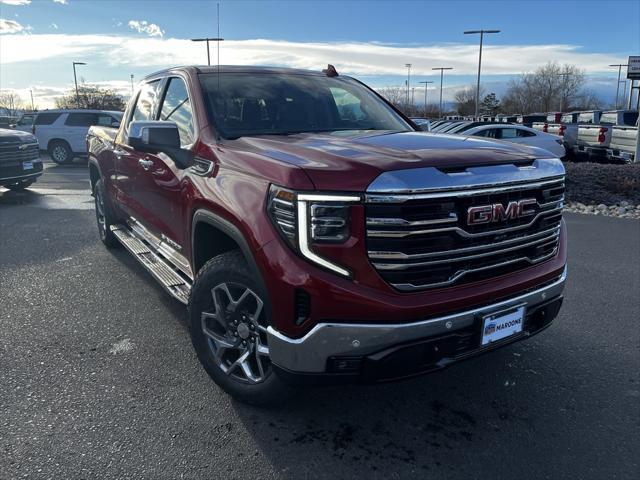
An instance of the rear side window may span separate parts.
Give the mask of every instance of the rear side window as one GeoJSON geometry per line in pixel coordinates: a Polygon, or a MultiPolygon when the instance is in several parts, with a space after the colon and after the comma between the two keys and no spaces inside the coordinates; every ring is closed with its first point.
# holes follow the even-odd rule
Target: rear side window
{"type": "Polygon", "coordinates": [[[561,123],[574,123],[574,116],[570,114],[566,115],[563,115],[561,118],[561,123]]]}
{"type": "Polygon", "coordinates": [[[517,130],[513,128],[502,128],[500,132],[500,139],[507,139],[516,138],[517,134],[517,130]]]}
{"type": "Polygon", "coordinates": [[[601,115],[600,122],[602,124],[606,124],[615,125],[617,122],[617,113],[613,112],[615,113],[605,113],[601,115]]]}
{"type": "Polygon", "coordinates": [[[65,121],[65,126],[88,127],[98,124],[98,113],[70,113],[65,121]]]}
{"type": "Polygon", "coordinates": [[[152,120],[153,113],[153,109],[157,99],[157,92],[160,81],[158,80],[143,85],[140,91],[131,120],[136,121],[152,120]]]}
{"type": "Polygon", "coordinates": [[[634,126],[636,123],[638,119],[638,112],[625,112],[623,115],[623,121],[624,125],[629,126],[634,126]]]}
{"type": "Polygon", "coordinates": [[[34,122],[35,125],[50,125],[52,124],[60,117],[61,113],[39,113],[36,118],[34,122]]]}
{"type": "Polygon", "coordinates": [[[174,77],[170,79],[163,102],[160,116],[160,120],[165,121],[172,121],[176,123],[178,127],[182,147],[190,145],[194,142],[194,130],[192,110],[186,86],[182,79],[174,77]]]}
{"type": "Polygon", "coordinates": [[[578,117],[578,123],[585,124],[593,124],[594,122],[594,115],[593,111],[588,113],[580,113],[578,117]]]}
{"type": "Polygon", "coordinates": [[[516,131],[517,133],[517,137],[531,137],[536,136],[536,134],[527,130],[517,129],[516,131]]]}

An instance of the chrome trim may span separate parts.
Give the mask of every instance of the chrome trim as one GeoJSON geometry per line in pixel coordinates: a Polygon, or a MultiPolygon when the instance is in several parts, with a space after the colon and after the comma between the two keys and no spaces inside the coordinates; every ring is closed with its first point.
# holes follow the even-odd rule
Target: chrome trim
{"type": "Polygon", "coordinates": [[[527,257],[522,257],[477,268],[457,271],[449,280],[442,282],[432,283],[420,285],[416,285],[409,283],[402,283],[398,284],[390,283],[393,287],[403,292],[419,290],[423,290],[427,288],[432,288],[449,286],[467,274],[501,267],[524,261],[526,261],[533,265],[549,259],[555,256],[558,251],[558,246],[556,246],[553,251],[546,255],[535,259],[531,259],[527,257]]]}
{"type": "Polygon", "coordinates": [[[367,188],[367,194],[423,194],[428,192],[457,191],[462,191],[470,189],[491,188],[502,185],[512,185],[522,183],[530,183],[553,178],[563,178],[565,174],[564,166],[558,158],[535,159],[531,165],[519,166],[512,163],[475,167],[471,166],[460,172],[446,173],[434,167],[425,167],[385,172],[379,175],[367,188]]]}
{"type": "Polygon", "coordinates": [[[43,170],[38,172],[19,176],[9,177],[0,177],[0,181],[5,182],[3,181],[14,180],[21,180],[32,177],[36,177],[41,175],[45,172],[43,170]]]}
{"type": "Polygon", "coordinates": [[[201,157],[197,157],[192,161],[201,165],[206,164],[206,170],[199,171],[196,165],[192,165],[188,170],[195,175],[205,177],[209,175],[213,171],[214,167],[214,163],[212,161],[200,158],[201,157]]]}
{"type": "Polygon", "coordinates": [[[450,213],[448,217],[428,220],[410,221],[403,218],[366,218],[366,225],[379,226],[418,226],[447,223],[453,223],[458,221],[458,217],[456,213],[450,213]]]}
{"type": "Polygon", "coordinates": [[[551,213],[561,212],[563,209],[563,205],[554,209],[550,209],[541,211],[534,217],[530,223],[525,224],[498,230],[490,230],[474,233],[470,233],[459,227],[449,227],[436,229],[397,231],[373,230],[367,230],[367,236],[371,237],[388,238],[403,238],[408,236],[433,233],[439,233],[453,231],[466,238],[477,238],[491,235],[495,235],[523,229],[530,227],[544,215],[551,213]]]}
{"type": "Polygon", "coordinates": [[[151,232],[138,221],[134,217],[130,217],[127,221],[128,228],[132,235],[147,243],[155,252],[160,254],[177,269],[193,281],[194,277],[192,269],[188,259],[177,251],[171,244],[177,244],[162,234],[166,239],[159,238],[151,232]]]}
{"type": "MultiPolygon", "coordinates": [[[[440,198],[447,198],[473,196],[532,189],[538,189],[547,185],[551,185],[564,182],[565,177],[561,176],[547,181],[532,183],[528,183],[512,184],[494,187],[478,188],[471,186],[464,190],[455,190],[441,191],[430,193],[404,194],[387,194],[383,195],[373,194],[366,194],[365,199],[367,203],[403,203],[410,200],[418,200],[440,198]]],[[[564,183],[558,186],[564,187],[564,183]]],[[[477,187],[486,187],[480,185],[477,187]]]]}
{"type": "Polygon", "coordinates": [[[302,338],[290,338],[269,326],[267,330],[271,359],[274,364],[290,371],[304,373],[322,373],[326,371],[327,358],[334,356],[362,356],[408,342],[452,332],[471,326],[478,317],[521,304],[525,304],[528,309],[562,295],[567,274],[566,266],[561,276],[551,284],[512,298],[461,312],[421,321],[401,324],[384,324],[322,323],[316,325],[302,338]]]}
{"type": "Polygon", "coordinates": [[[511,239],[500,242],[445,251],[423,253],[419,254],[408,254],[401,252],[375,251],[369,251],[368,256],[372,259],[390,259],[405,260],[425,258],[429,258],[439,256],[448,255],[452,256],[461,253],[466,253],[491,248],[498,248],[502,246],[509,245],[523,241],[531,240],[531,239],[549,234],[551,232],[557,233],[561,228],[559,224],[558,226],[526,236],[511,239]]]}
{"type": "MultiPolygon", "coordinates": [[[[433,265],[438,265],[462,261],[488,257],[495,255],[506,253],[533,246],[538,244],[558,240],[560,228],[559,226],[553,234],[526,243],[513,246],[498,250],[494,250],[477,254],[457,257],[453,257],[435,260],[426,261],[422,262],[390,264],[386,263],[380,263],[372,262],[377,269],[389,271],[394,270],[405,270],[418,267],[433,265]]],[[[446,252],[437,252],[440,256],[446,254],[446,252]]],[[[482,246],[486,248],[488,246],[482,246]]],[[[455,254],[457,251],[453,251],[455,254]]]]}

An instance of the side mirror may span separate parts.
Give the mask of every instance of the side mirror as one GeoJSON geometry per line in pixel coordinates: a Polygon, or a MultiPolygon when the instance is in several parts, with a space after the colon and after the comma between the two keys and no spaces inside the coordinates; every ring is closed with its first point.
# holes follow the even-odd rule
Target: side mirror
{"type": "Polygon", "coordinates": [[[166,154],[172,158],[178,167],[184,169],[191,165],[192,152],[181,148],[179,132],[176,122],[166,121],[132,121],[129,126],[129,132],[127,142],[130,146],[136,150],[155,154],[161,152],[166,154]]]}

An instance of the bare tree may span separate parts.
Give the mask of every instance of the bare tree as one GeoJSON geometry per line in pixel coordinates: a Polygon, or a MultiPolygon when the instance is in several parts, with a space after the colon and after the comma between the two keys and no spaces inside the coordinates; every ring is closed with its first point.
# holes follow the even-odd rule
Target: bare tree
{"type": "MultiPolygon", "coordinates": [[[[518,78],[512,79],[502,100],[503,110],[507,113],[519,113],[546,112],[558,110],[567,111],[577,109],[584,101],[584,94],[583,88],[585,81],[585,73],[575,65],[566,64],[562,66],[554,62],[550,62],[531,73],[524,73],[518,78]]],[[[593,94],[589,101],[595,100],[593,94]]]]}
{"type": "MultiPolygon", "coordinates": [[[[456,106],[456,110],[458,114],[463,115],[473,115],[475,111],[476,86],[467,86],[462,89],[455,92],[454,97],[454,101],[456,106]]],[[[483,97],[484,95],[484,89],[481,85],[480,92],[480,96],[483,97]]]]}
{"type": "Polygon", "coordinates": [[[55,99],[55,103],[57,108],[71,109],[72,108],[110,110],[124,111],[125,105],[123,98],[118,94],[114,90],[93,85],[82,84],[78,89],[78,96],[77,98],[75,89],[70,90],[63,96],[55,99]]]}
{"type": "Polygon", "coordinates": [[[10,91],[4,91],[0,93],[0,109],[6,110],[6,115],[12,117],[17,117],[19,112],[24,109],[24,103],[18,94],[14,92],[10,91]]]}
{"type": "Polygon", "coordinates": [[[386,100],[393,104],[396,108],[403,109],[403,111],[406,106],[406,88],[389,86],[377,90],[379,94],[383,96],[386,100]]]}

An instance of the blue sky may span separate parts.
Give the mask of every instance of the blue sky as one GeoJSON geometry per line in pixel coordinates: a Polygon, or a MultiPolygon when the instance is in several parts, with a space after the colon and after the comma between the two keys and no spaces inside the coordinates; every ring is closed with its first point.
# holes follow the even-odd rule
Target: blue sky
{"type": "MultiPolygon", "coordinates": [[[[615,71],[606,65],[626,61],[626,56],[640,53],[639,1],[570,0],[536,1],[503,0],[499,1],[241,1],[221,0],[222,63],[274,64],[319,69],[330,60],[342,72],[351,74],[377,87],[403,84],[406,75],[405,62],[413,63],[414,80],[438,80],[430,68],[437,66],[455,66],[447,75],[445,97],[451,96],[456,89],[473,82],[477,61],[477,36],[464,36],[463,29],[497,28],[503,31],[486,39],[483,61],[483,81],[489,90],[502,91],[509,78],[551,60],[573,63],[585,69],[589,79],[588,86],[610,101],[615,92],[615,71]]],[[[16,89],[21,94],[33,87],[43,106],[48,106],[53,96],[73,83],[72,60],[88,62],[78,71],[87,82],[108,84],[126,94],[130,73],[137,78],[170,64],[206,63],[205,46],[188,42],[191,37],[216,36],[216,2],[196,0],[32,0],[0,0],[0,89],[16,89]]]]}

